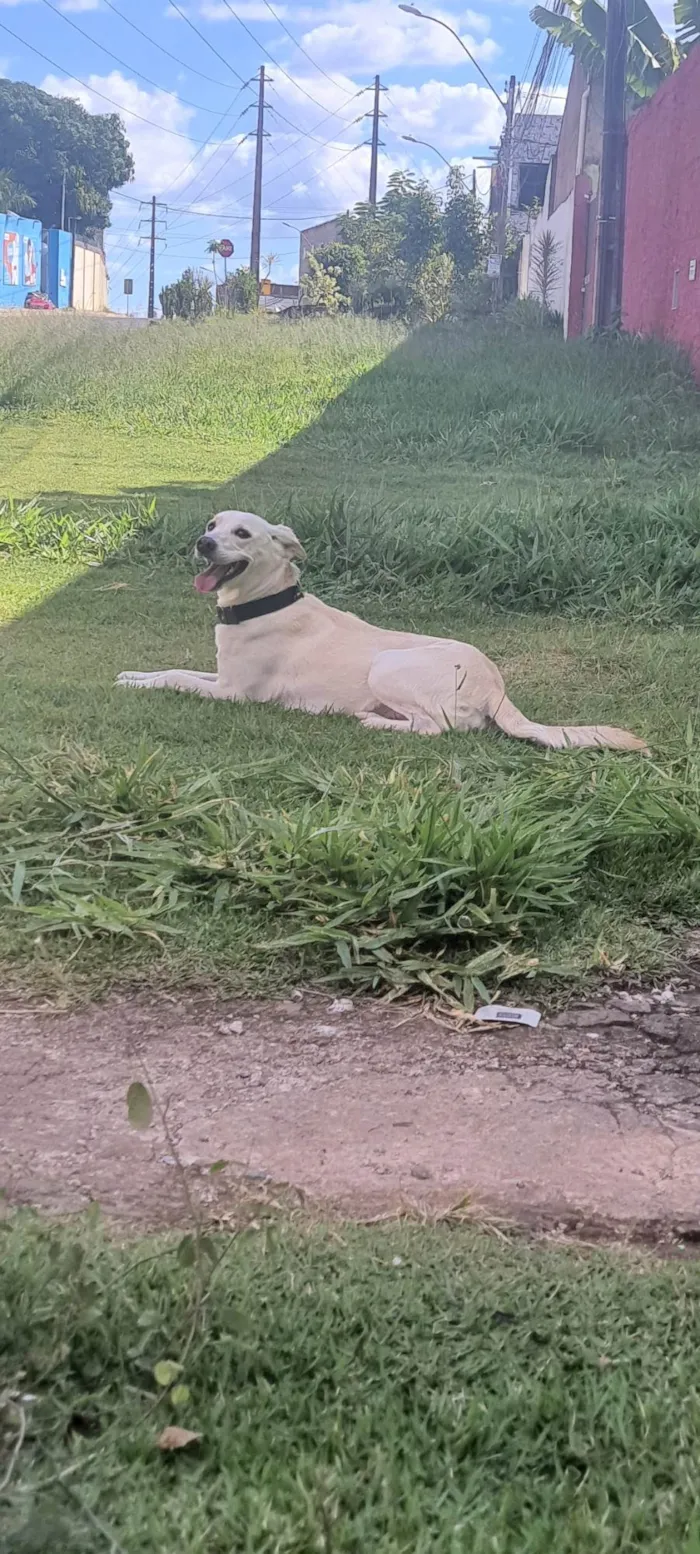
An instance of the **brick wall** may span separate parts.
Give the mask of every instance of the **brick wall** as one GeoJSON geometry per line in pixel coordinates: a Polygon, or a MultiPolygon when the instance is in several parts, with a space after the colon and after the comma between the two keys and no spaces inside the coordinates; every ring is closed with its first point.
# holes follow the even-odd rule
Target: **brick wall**
{"type": "Polygon", "coordinates": [[[671,341],[687,350],[700,378],[700,44],[679,69],[636,115],[629,126],[623,283],[623,325],[627,330],[671,341]]]}

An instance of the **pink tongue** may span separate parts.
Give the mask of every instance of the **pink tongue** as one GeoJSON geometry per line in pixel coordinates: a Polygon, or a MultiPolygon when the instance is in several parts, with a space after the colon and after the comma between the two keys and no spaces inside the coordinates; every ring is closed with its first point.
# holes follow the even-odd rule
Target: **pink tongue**
{"type": "Polygon", "coordinates": [[[194,586],[196,590],[202,593],[207,593],[213,591],[217,588],[220,573],[220,569],[216,568],[209,568],[194,577],[194,586]]]}

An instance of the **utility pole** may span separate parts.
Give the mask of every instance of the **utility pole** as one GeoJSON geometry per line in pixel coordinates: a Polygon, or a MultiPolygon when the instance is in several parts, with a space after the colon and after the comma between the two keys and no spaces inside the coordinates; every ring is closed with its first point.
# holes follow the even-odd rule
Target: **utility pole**
{"type": "Polygon", "coordinates": [[[159,223],[167,225],[166,217],[158,217],[158,205],[167,212],[167,208],[153,196],[150,201],[139,202],[142,209],[144,205],[149,209],[149,215],[139,219],[139,228],[145,225],[149,229],[148,233],[140,234],[139,241],[148,241],[150,250],[149,259],[148,319],[152,321],[155,317],[155,263],[156,243],[164,240],[164,236],[156,231],[159,223]]]}
{"type": "Polygon", "coordinates": [[[151,203],[150,255],[149,260],[148,320],[153,320],[155,316],[155,259],[156,237],[156,197],[153,195],[151,203]]]}
{"type": "Polygon", "coordinates": [[[61,207],[60,228],[63,232],[65,229],[66,194],[66,173],[64,168],[62,179],[61,207]]]}
{"type": "Polygon", "coordinates": [[[260,277],[261,216],[262,200],[262,189],[265,91],[265,66],[259,68],[259,79],[253,199],[250,270],[258,284],[260,277]]]}
{"type": "Polygon", "coordinates": [[[381,86],[379,74],[374,80],[374,98],[372,119],[371,155],[369,185],[369,206],[375,208],[377,203],[377,183],[379,139],[380,101],[381,86]]]}
{"type": "Polygon", "coordinates": [[[621,309],[626,145],[625,106],[628,38],[625,0],[608,0],[604,73],[603,123],[599,197],[595,303],[595,324],[598,329],[613,329],[619,321],[621,309]]]}
{"type": "Polygon", "coordinates": [[[499,193],[498,210],[495,227],[496,253],[500,261],[498,272],[494,279],[494,301],[499,304],[503,299],[503,265],[506,247],[513,150],[513,129],[516,87],[516,77],[511,75],[508,85],[506,108],[506,118],[502,143],[502,160],[501,183],[499,193]]]}

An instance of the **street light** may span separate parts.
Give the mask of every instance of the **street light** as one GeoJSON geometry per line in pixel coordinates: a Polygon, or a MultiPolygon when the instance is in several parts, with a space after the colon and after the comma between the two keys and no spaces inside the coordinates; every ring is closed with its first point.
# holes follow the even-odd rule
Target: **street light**
{"type": "Polygon", "coordinates": [[[454,37],[470,60],[492,93],[496,98],[502,110],[505,111],[505,105],[501,97],[481,67],[456,30],[440,18],[423,12],[414,5],[406,3],[400,3],[398,8],[403,12],[415,17],[431,21],[442,27],[454,37]]]}
{"type": "Polygon", "coordinates": [[[430,150],[443,161],[448,168],[452,168],[452,163],[435,147],[432,144],[419,139],[409,134],[404,134],[400,138],[415,145],[423,146],[430,150]]]}

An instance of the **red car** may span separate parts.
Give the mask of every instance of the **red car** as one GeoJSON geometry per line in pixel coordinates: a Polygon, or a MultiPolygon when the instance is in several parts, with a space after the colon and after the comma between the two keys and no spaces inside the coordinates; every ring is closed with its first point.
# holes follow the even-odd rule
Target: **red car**
{"type": "Polygon", "coordinates": [[[25,299],[24,307],[27,309],[35,309],[48,311],[52,311],[56,310],[55,305],[46,295],[40,292],[30,292],[25,299]]]}

